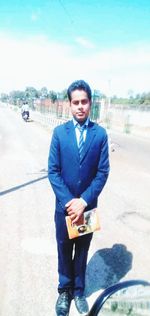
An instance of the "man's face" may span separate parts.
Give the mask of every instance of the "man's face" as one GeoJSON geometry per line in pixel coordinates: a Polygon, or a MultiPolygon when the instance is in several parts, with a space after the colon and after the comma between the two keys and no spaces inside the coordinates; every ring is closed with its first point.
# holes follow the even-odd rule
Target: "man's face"
{"type": "Polygon", "coordinates": [[[87,118],[89,115],[90,111],[91,103],[86,92],[83,90],[76,90],[71,93],[71,100],[70,105],[72,114],[76,121],[79,121],[77,122],[81,123],[85,122],[87,118]]]}

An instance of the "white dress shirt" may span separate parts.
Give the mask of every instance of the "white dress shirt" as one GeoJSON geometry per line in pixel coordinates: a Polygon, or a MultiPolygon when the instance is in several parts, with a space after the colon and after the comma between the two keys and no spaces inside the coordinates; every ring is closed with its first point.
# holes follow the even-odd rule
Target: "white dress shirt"
{"type": "MultiPolygon", "coordinates": [[[[80,125],[73,117],[74,128],[75,126],[75,130],[77,142],[78,146],[79,145],[80,133],[80,129],[79,131],[78,125],[80,125]]],[[[89,118],[88,117],[84,124],[85,128],[83,132],[83,136],[84,142],[85,142],[87,131],[88,126],[89,122],[89,118]]]]}

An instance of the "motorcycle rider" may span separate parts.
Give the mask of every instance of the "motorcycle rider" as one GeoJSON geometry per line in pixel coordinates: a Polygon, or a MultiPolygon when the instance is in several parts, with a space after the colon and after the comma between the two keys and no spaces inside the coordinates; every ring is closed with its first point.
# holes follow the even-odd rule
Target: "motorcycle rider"
{"type": "Polygon", "coordinates": [[[26,116],[26,119],[29,119],[29,106],[27,101],[26,101],[24,102],[23,103],[23,104],[21,108],[21,113],[23,120],[26,116]]]}

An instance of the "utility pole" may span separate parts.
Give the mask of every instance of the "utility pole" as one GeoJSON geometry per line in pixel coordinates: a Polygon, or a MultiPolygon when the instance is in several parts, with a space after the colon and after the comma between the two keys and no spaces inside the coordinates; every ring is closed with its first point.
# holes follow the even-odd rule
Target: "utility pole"
{"type": "Polygon", "coordinates": [[[111,81],[109,78],[108,83],[108,110],[110,108],[111,104],[111,81]]]}

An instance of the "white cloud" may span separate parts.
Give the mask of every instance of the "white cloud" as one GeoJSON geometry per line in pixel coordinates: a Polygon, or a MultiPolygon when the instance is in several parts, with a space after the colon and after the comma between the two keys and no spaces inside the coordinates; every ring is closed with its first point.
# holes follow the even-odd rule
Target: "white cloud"
{"type": "Polygon", "coordinates": [[[58,43],[52,42],[47,38],[42,36],[35,37],[22,40],[4,36],[1,33],[0,40],[0,93],[10,91],[16,89],[25,89],[26,86],[33,86],[38,89],[46,85],[48,89],[52,89],[59,91],[65,88],[74,80],[82,78],[88,81],[92,88],[98,89],[107,94],[111,91],[111,94],[125,95],[130,88],[135,92],[150,91],[150,45],[140,44],[136,46],[102,51],[97,49],[89,50],[85,49],[85,54],[79,52],[72,46],[62,45],[58,43]]]}
{"type": "Polygon", "coordinates": [[[77,37],[75,40],[75,42],[84,47],[85,48],[86,48],[90,49],[95,47],[94,43],[93,43],[85,38],[81,37],[77,37]]]}

